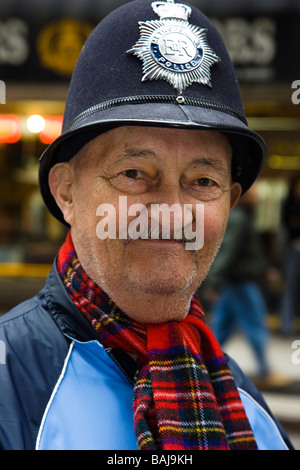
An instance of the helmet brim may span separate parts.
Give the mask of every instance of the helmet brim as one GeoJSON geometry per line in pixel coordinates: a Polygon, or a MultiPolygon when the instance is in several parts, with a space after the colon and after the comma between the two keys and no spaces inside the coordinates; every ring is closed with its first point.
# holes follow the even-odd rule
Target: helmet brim
{"type": "Polygon", "coordinates": [[[233,158],[232,169],[233,179],[241,184],[243,193],[251,186],[258,176],[264,164],[266,153],[265,143],[262,138],[248,127],[247,123],[230,113],[198,106],[194,106],[169,103],[145,103],[141,104],[128,104],[120,105],[98,111],[86,113],[72,123],[67,130],[50,145],[41,156],[40,163],[39,179],[41,193],[47,207],[54,217],[64,224],[68,226],[64,219],[63,215],[51,193],[48,180],[51,168],[58,162],[70,160],[82,146],[102,133],[110,129],[122,126],[135,126],[160,127],[184,129],[215,130],[227,135],[233,147],[233,158]]]}

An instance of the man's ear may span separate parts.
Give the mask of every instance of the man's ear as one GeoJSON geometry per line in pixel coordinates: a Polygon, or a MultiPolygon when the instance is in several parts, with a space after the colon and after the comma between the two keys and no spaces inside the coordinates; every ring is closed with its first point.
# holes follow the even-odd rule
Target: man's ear
{"type": "Polygon", "coordinates": [[[73,176],[73,169],[69,162],[65,162],[56,164],[50,171],[49,176],[49,186],[52,194],[57,204],[61,210],[64,216],[65,221],[70,225],[72,225],[74,215],[73,194],[72,188],[74,179],[73,176]]]}
{"type": "Polygon", "coordinates": [[[236,182],[235,182],[233,183],[232,183],[230,191],[231,191],[230,209],[233,209],[240,199],[242,192],[242,188],[240,184],[236,182]]]}

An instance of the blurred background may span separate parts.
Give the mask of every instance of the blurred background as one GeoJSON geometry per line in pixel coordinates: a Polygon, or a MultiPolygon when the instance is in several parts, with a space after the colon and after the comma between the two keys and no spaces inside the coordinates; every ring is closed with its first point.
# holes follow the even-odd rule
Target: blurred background
{"type": "MultiPolygon", "coordinates": [[[[268,151],[267,161],[256,186],[257,201],[252,211],[254,225],[268,269],[259,282],[266,308],[265,328],[269,335],[265,341],[266,353],[273,380],[258,383],[273,411],[289,431],[296,447],[300,449],[300,356],[295,348],[300,348],[300,209],[300,117],[300,2],[296,0],[254,0],[247,2],[240,0],[194,0],[189,2],[198,7],[213,20],[223,37],[235,66],[241,88],[249,125],[265,139],[268,151]],[[274,380],[274,373],[283,379],[274,380]]],[[[38,187],[38,169],[39,159],[46,146],[60,134],[65,101],[71,74],[83,44],[95,25],[113,9],[127,2],[120,0],[3,0],[0,3],[0,315],[21,301],[35,294],[43,285],[57,251],[67,232],[45,209],[38,187]]],[[[237,328],[224,347],[239,363],[248,374],[256,377],[256,359],[246,335],[237,328]]],[[[198,292],[210,316],[214,300],[211,287],[207,282],[198,292]]]]}

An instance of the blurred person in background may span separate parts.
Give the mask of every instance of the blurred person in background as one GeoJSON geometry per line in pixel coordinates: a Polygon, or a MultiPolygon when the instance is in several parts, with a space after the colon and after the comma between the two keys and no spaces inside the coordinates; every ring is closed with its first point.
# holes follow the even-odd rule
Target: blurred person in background
{"type": "Polygon", "coordinates": [[[250,189],[241,199],[239,203],[231,212],[226,232],[221,247],[208,275],[207,282],[206,297],[212,302],[211,309],[211,326],[218,340],[222,346],[237,332],[242,332],[249,342],[255,357],[257,366],[257,375],[256,380],[258,385],[281,386],[286,383],[286,379],[278,374],[271,373],[267,358],[267,347],[269,335],[267,324],[267,306],[261,286],[268,277],[269,266],[264,254],[260,238],[255,226],[254,216],[256,207],[259,202],[259,197],[256,185],[253,185],[250,189]]]}
{"type": "Polygon", "coordinates": [[[284,276],[285,284],[285,288],[283,294],[281,311],[282,327],[282,333],[289,335],[295,333],[295,318],[299,315],[300,305],[300,175],[298,174],[292,181],[287,199],[284,203],[282,217],[283,225],[287,239],[288,250],[286,259],[284,276]]]}

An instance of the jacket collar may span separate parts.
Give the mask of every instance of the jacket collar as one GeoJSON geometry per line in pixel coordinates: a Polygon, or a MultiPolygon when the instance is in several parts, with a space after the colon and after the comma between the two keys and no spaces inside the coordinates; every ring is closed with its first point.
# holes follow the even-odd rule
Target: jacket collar
{"type": "Polygon", "coordinates": [[[64,335],[81,342],[85,342],[97,339],[96,331],[84,317],[76,306],[72,301],[69,296],[58,273],[56,265],[56,260],[55,258],[52,269],[47,279],[45,287],[43,291],[51,315],[59,328],[64,335]]]}
{"type": "MultiPolygon", "coordinates": [[[[69,297],[57,270],[55,258],[52,269],[47,279],[45,287],[42,292],[46,303],[45,307],[49,309],[52,317],[63,335],[75,341],[81,342],[98,341],[96,332],[92,326],[85,318],[69,297]]],[[[112,360],[120,369],[132,384],[136,371],[136,363],[127,353],[119,349],[106,350],[112,360]]]]}

